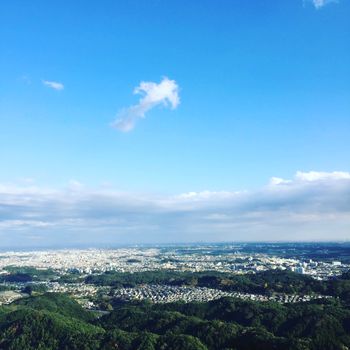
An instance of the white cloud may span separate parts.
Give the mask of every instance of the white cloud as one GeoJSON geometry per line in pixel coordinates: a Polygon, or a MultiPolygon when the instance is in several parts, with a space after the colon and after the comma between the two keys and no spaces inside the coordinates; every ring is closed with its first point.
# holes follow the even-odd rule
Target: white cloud
{"type": "Polygon", "coordinates": [[[64,85],[63,84],[59,82],[43,80],[43,84],[46,86],[55,90],[62,90],[64,89],[64,85]]]}
{"type": "Polygon", "coordinates": [[[140,99],[138,104],[129,107],[119,112],[116,120],[112,124],[113,127],[123,132],[127,132],[133,129],[139,118],[144,118],[146,113],[153,108],[159,105],[163,105],[172,109],[174,109],[180,104],[179,92],[179,88],[176,82],[165,77],[159,84],[152,82],[141,82],[139,86],[134,89],[134,94],[143,94],[143,97],[140,99]]]}
{"type": "Polygon", "coordinates": [[[291,182],[291,180],[287,180],[277,177],[272,177],[270,180],[270,185],[273,186],[284,184],[287,184],[291,182]]]}
{"type": "Polygon", "coordinates": [[[298,171],[295,176],[297,180],[302,181],[314,181],[335,180],[340,180],[344,179],[349,180],[350,178],[350,173],[346,172],[335,171],[333,172],[319,172],[315,171],[305,172],[298,171]]]}
{"type": "Polygon", "coordinates": [[[45,228],[53,226],[53,224],[48,222],[43,222],[39,220],[2,220],[4,221],[0,221],[0,231],[3,229],[8,230],[6,229],[17,230],[22,230],[27,228],[31,229],[36,228],[45,228]]]}
{"type": "Polygon", "coordinates": [[[335,0],[311,0],[313,4],[316,9],[319,9],[330,3],[334,2],[338,2],[335,0]]]}
{"type": "Polygon", "coordinates": [[[350,180],[350,173],[346,172],[337,171],[331,172],[325,172],[311,171],[307,172],[297,171],[295,175],[294,180],[287,180],[282,178],[276,177],[272,177],[269,184],[272,186],[284,185],[289,184],[294,184],[310,182],[328,182],[346,180],[350,180]]]}
{"type": "Polygon", "coordinates": [[[13,184],[0,185],[0,236],[2,245],[21,244],[31,244],[31,235],[40,235],[47,246],[59,242],[73,243],[77,241],[85,243],[104,243],[108,244],[136,242],[140,243],[151,242],[245,240],[319,240],[349,239],[350,225],[350,172],[314,172],[297,172],[293,179],[287,180],[276,178],[260,190],[248,191],[214,191],[192,192],[170,196],[135,195],[104,188],[92,189],[73,180],[66,187],[59,189],[51,189],[28,185],[17,186],[13,184]]]}
{"type": "Polygon", "coordinates": [[[85,184],[83,184],[77,180],[73,179],[72,178],[69,182],[69,189],[74,190],[72,191],[76,190],[80,190],[83,189],[84,185],[85,184]]]}
{"type": "Polygon", "coordinates": [[[227,199],[231,198],[236,195],[240,193],[239,192],[219,191],[211,191],[205,190],[207,191],[195,192],[189,192],[178,195],[174,197],[175,199],[186,200],[201,201],[205,200],[205,201],[209,200],[220,199],[227,199]]]}

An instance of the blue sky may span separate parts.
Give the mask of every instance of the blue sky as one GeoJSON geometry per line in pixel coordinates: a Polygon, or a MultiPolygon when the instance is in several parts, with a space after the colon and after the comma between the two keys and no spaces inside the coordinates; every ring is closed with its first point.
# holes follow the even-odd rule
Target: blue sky
{"type": "MultiPolygon", "coordinates": [[[[254,204],[273,176],[291,181],[287,185],[299,193],[304,178],[296,173],[318,172],[311,185],[335,189],[322,196],[323,200],[337,191],[341,180],[342,197],[349,198],[348,177],[350,170],[350,64],[350,2],[346,0],[231,1],[227,0],[211,1],[158,0],[150,1],[11,1],[0,3],[0,163],[0,233],[9,246],[20,239],[27,244],[55,243],[73,230],[79,233],[76,242],[95,242],[97,236],[104,236],[106,242],[129,242],[128,226],[115,223],[85,235],[87,224],[58,224],[52,229],[52,215],[34,205],[47,199],[48,193],[56,193],[58,198],[73,190],[76,207],[92,200],[93,194],[105,195],[107,190],[119,195],[104,209],[128,224],[138,222],[134,241],[170,241],[168,231],[179,240],[229,240],[242,239],[250,231],[249,239],[277,239],[268,223],[258,230],[252,220],[238,227],[224,227],[221,221],[209,231],[194,225],[193,208],[188,209],[181,228],[174,228],[178,207],[165,217],[158,216],[158,201],[166,201],[192,192],[222,197],[223,193],[249,192],[254,204]],[[136,219],[118,211],[115,207],[142,198],[152,202],[157,208],[147,219],[136,219]],[[114,123],[136,108],[141,115],[130,130],[122,130],[114,123]],[[13,214],[24,199],[28,199],[28,210],[21,217],[13,214]],[[174,89],[165,93],[159,86],[167,76],[174,89]],[[152,82],[154,88],[133,93],[142,82],[152,82]],[[174,96],[179,100],[174,103],[169,100],[174,96]],[[11,239],[7,232],[15,232],[11,239]]],[[[339,228],[316,220],[296,225],[285,238],[304,237],[304,232],[315,232],[306,238],[315,239],[321,227],[325,227],[318,238],[334,237],[328,232],[337,230],[339,239],[347,238],[350,220],[342,210],[343,225],[339,228]]],[[[232,212],[232,204],[213,202],[209,207],[232,212]]],[[[74,211],[67,214],[64,220],[78,219],[85,223],[85,216],[74,211]]],[[[293,199],[288,197],[279,208],[287,207],[293,199]]],[[[142,215],[133,206],[127,214],[142,215]]],[[[333,212],[342,205],[335,203],[327,212],[333,212]]],[[[101,214],[99,225],[110,220],[101,214]]],[[[309,208],[308,215],[320,215],[309,208]]],[[[291,224],[287,216],[283,225],[291,224]]],[[[241,210],[243,203],[233,205],[241,210]]]]}

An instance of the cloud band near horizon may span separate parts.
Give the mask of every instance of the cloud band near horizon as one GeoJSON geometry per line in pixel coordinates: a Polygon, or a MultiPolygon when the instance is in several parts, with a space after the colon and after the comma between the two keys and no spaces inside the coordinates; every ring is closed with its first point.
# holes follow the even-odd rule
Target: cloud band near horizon
{"type": "Polygon", "coordinates": [[[83,186],[72,185],[63,189],[48,189],[30,186],[0,185],[0,235],[1,247],[19,243],[24,246],[56,245],[63,242],[67,244],[96,244],[137,243],[188,241],[214,241],[309,240],[340,240],[349,239],[350,225],[350,172],[298,172],[293,179],[289,180],[273,177],[269,184],[257,191],[248,191],[192,192],[170,196],[150,196],[134,195],[106,189],[88,189],[83,186]]]}

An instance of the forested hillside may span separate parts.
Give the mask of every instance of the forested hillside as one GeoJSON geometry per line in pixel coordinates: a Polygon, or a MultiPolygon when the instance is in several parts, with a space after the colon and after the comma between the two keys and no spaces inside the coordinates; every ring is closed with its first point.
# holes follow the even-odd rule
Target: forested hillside
{"type": "Polygon", "coordinates": [[[165,349],[174,350],[255,350],[273,349],[298,350],[320,350],[345,349],[350,346],[350,311],[342,300],[336,299],[293,304],[262,303],[226,298],[206,303],[177,303],[173,304],[127,303],[115,304],[113,311],[101,317],[93,312],[84,310],[77,302],[62,294],[48,293],[43,295],[22,299],[0,309],[0,349],[26,350],[33,349],[77,349],[161,350],[165,349]]]}

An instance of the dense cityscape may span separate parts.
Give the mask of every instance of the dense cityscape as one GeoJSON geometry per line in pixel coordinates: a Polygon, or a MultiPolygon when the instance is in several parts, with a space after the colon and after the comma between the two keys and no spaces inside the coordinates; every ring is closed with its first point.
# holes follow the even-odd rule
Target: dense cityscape
{"type": "Polygon", "coordinates": [[[311,259],[289,258],[260,253],[244,253],[240,245],[199,245],[199,246],[144,248],[95,249],[45,250],[20,252],[10,251],[0,253],[0,275],[3,288],[10,289],[0,292],[0,303],[10,303],[16,299],[28,296],[24,291],[26,285],[39,286],[49,292],[55,292],[68,293],[73,296],[85,307],[91,309],[97,308],[93,301],[99,293],[105,293],[124,300],[142,300],[146,299],[158,303],[163,303],[179,301],[189,302],[198,301],[208,301],[221,298],[225,296],[240,298],[244,300],[275,301],[283,303],[309,301],[313,299],[330,297],[326,295],[321,296],[317,294],[305,295],[282,293],[270,295],[262,295],[254,293],[243,293],[235,291],[225,291],[215,288],[211,288],[191,286],[173,286],[148,284],[140,285],[130,288],[118,287],[111,290],[110,286],[103,286],[87,283],[86,276],[113,272],[129,274],[151,271],[166,271],[200,273],[210,272],[225,273],[233,275],[248,275],[270,270],[289,271],[304,275],[310,276],[314,279],[322,281],[338,276],[349,270],[350,266],[337,260],[323,261],[315,261],[311,259]],[[25,275],[19,274],[29,268],[39,272],[50,271],[49,278],[36,279],[31,277],[27,280],[25,275]],[[76,277],[68,283],[64,277],[68,275],[76,277]],[[18,275],[11,278],[15,269],[18,275]]]}
{"type": "Polygon", "coordinates": [[[225,251],[214,246],[203,246],[186,248],[136,248],[72,250],[57,250],[17,252],[13,251],[0,253],[0,274],[7,274],[6,267],[10,266],[23,267],[32,267],[40,269],[53,269],[61,273],[76,271],[87,274],[94,273],[99,273],[107,271],[132,272],[145,271],[163,269],[194,272],[215,270],[221,272],[231,272],[237,274],[251,273],[273,269],[288,270],[310,275],[318,279],[327,278],[338,275],[349,269],[349,265],[336,260],[326,262],[274,256],[259,253],[251,254],[242,253],[234,250],[240,247],[227,245],[225,251]]]}

